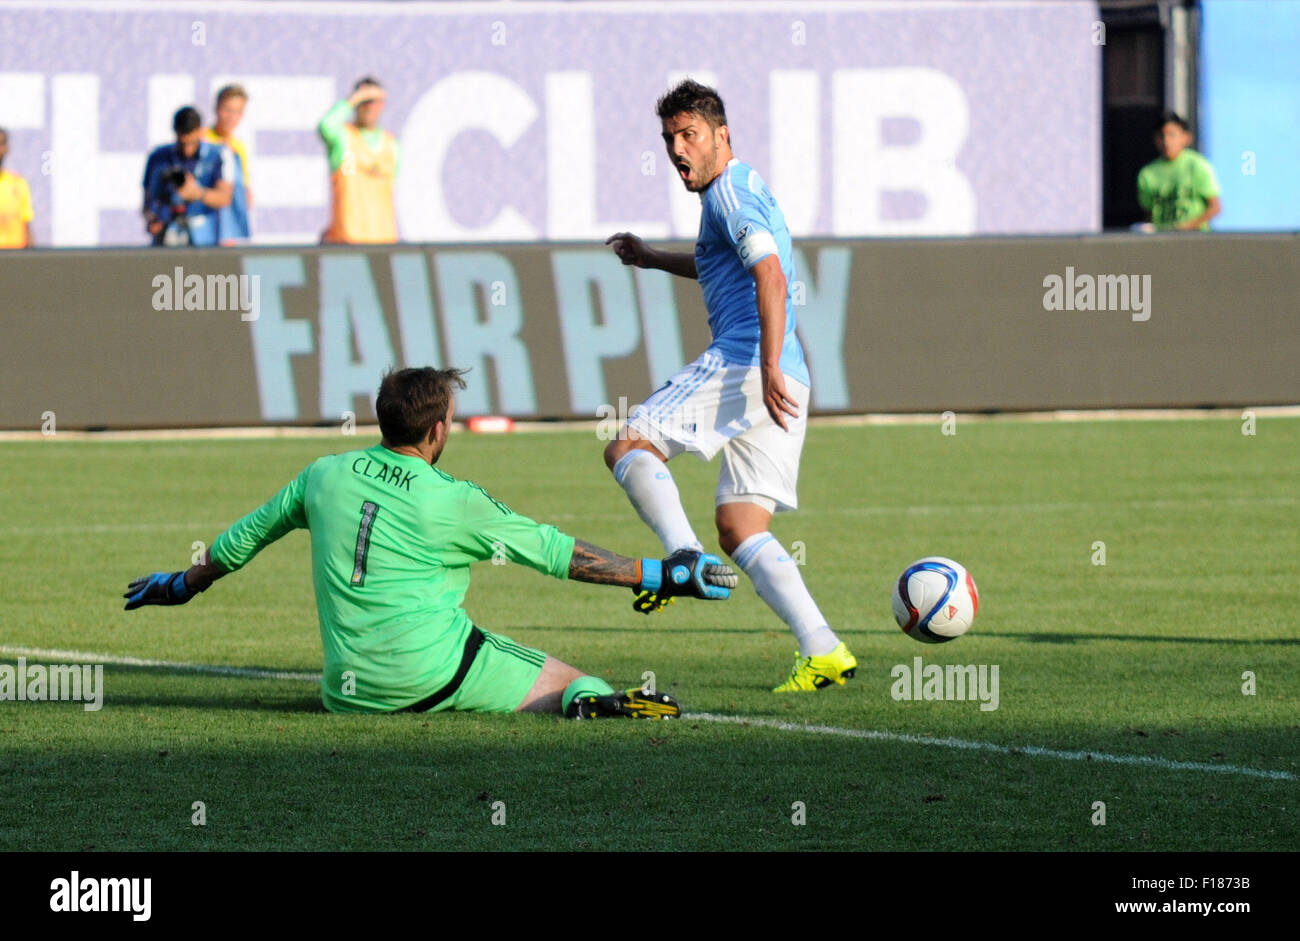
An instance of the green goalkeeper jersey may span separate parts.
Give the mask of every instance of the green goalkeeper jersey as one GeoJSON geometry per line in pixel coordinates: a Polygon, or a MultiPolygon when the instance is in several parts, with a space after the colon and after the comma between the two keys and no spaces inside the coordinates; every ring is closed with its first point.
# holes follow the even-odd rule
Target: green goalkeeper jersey
{"type": "Polygon", "coordinates": [[[454,678],[472,624],[461,605],[468,587],[470,563],[500,558],[566,579],[575,539],[514,512],[472,482],[457,480],[420,459],[377,446],[318,459],[260,508],[245,516],[218,537],[210,550],[213,561],[230,573],[240,568],[263,548],[295,528],[308,528],[311,538],[313,579],[324,655],[323,703],[334,712],[367,712],[399,710],[432,695],[454,678]]]}

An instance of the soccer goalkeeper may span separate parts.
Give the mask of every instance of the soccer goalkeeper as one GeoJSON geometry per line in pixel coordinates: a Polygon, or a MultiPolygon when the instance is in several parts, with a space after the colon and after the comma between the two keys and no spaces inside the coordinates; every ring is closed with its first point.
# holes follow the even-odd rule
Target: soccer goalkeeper
{"type": "Polygon", "coordinates": [[[370,448],[319,458],[269,501],[218,536],[202,563],[182,572],[152,574],[133,580],[125,594],[127,611],[149,604],[181,605],[222,577],[246,565],[256,553],[296,527],[310,530],[313,579],[324,653],[322,696],[326,709],[336,712],[391,712],[395,711],[558,712],[572,718],[678,716],[681,707],[667,694],[636,689],[617,692],[604,682],[552,657],[475,626],[461,606],[469,581],[470,563],[500,557],[556,577],[715,600],[727,598],[738,577],[716,557],[687,549],[662,560],[623,557],[516,514],[471,481],[459,481],[434,466],[445,447],[454,409],[454,388],[465,388],[460,370],[421,368],[389,372],[382,381],[375,404],[383,440],[370,448]]]}

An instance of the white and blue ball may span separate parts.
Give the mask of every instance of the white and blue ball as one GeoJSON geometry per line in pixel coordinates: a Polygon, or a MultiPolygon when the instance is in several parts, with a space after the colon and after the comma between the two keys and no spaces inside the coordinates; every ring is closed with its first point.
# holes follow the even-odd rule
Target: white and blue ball
{"type": "Polygon", "coordinates": [[[925,557],[907,566],[896,583],[893,592],[892,605],[895,619],[905,633],[922,643],[943,643],[959,637],[970,628],[978,608],[978,593],[973,579],[963,566],[951,559],[943,557],[925,557]]]}

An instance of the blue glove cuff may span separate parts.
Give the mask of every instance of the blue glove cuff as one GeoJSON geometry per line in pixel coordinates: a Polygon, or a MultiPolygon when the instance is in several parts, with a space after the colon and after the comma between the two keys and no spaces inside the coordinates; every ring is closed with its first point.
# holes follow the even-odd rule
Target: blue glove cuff
{"type": "Polygon", "coordinates": [[[185,571],[177,572],[172,579],[169,588],[171,593],[176,600],[182,602],[188,600],[193,593],[187,587],[185,581],[185,571]]]}
{"type": "Polygon", "coordinates": [[[656,591],[662,586],[662,563],[659,559],[641,559],[642,577],[639,589],[643,591],[656,591]]]}

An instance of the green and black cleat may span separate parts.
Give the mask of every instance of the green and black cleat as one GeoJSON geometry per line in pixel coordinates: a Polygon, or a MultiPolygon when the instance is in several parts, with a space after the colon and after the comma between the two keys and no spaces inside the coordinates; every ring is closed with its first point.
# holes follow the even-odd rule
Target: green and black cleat
{"type": "Polygon", "coordinates": [[[633,602],[633,609],[640,613],[649,615],[662,610],[669,604],[675,604],[675,598],[661,596],[655,592],[647,590],[639,592],[633,602]]]}
{"type": "Polygon", "coordinates": [[[671,697],[664,693],[658,692],[651,694],[639,688],[635,688],[610,694],[577,696],[570,703],[565,713],[565,717],[575,719],[618,718],[666,719],[679,717],[682,713],[679,704],[671,697]]]}

